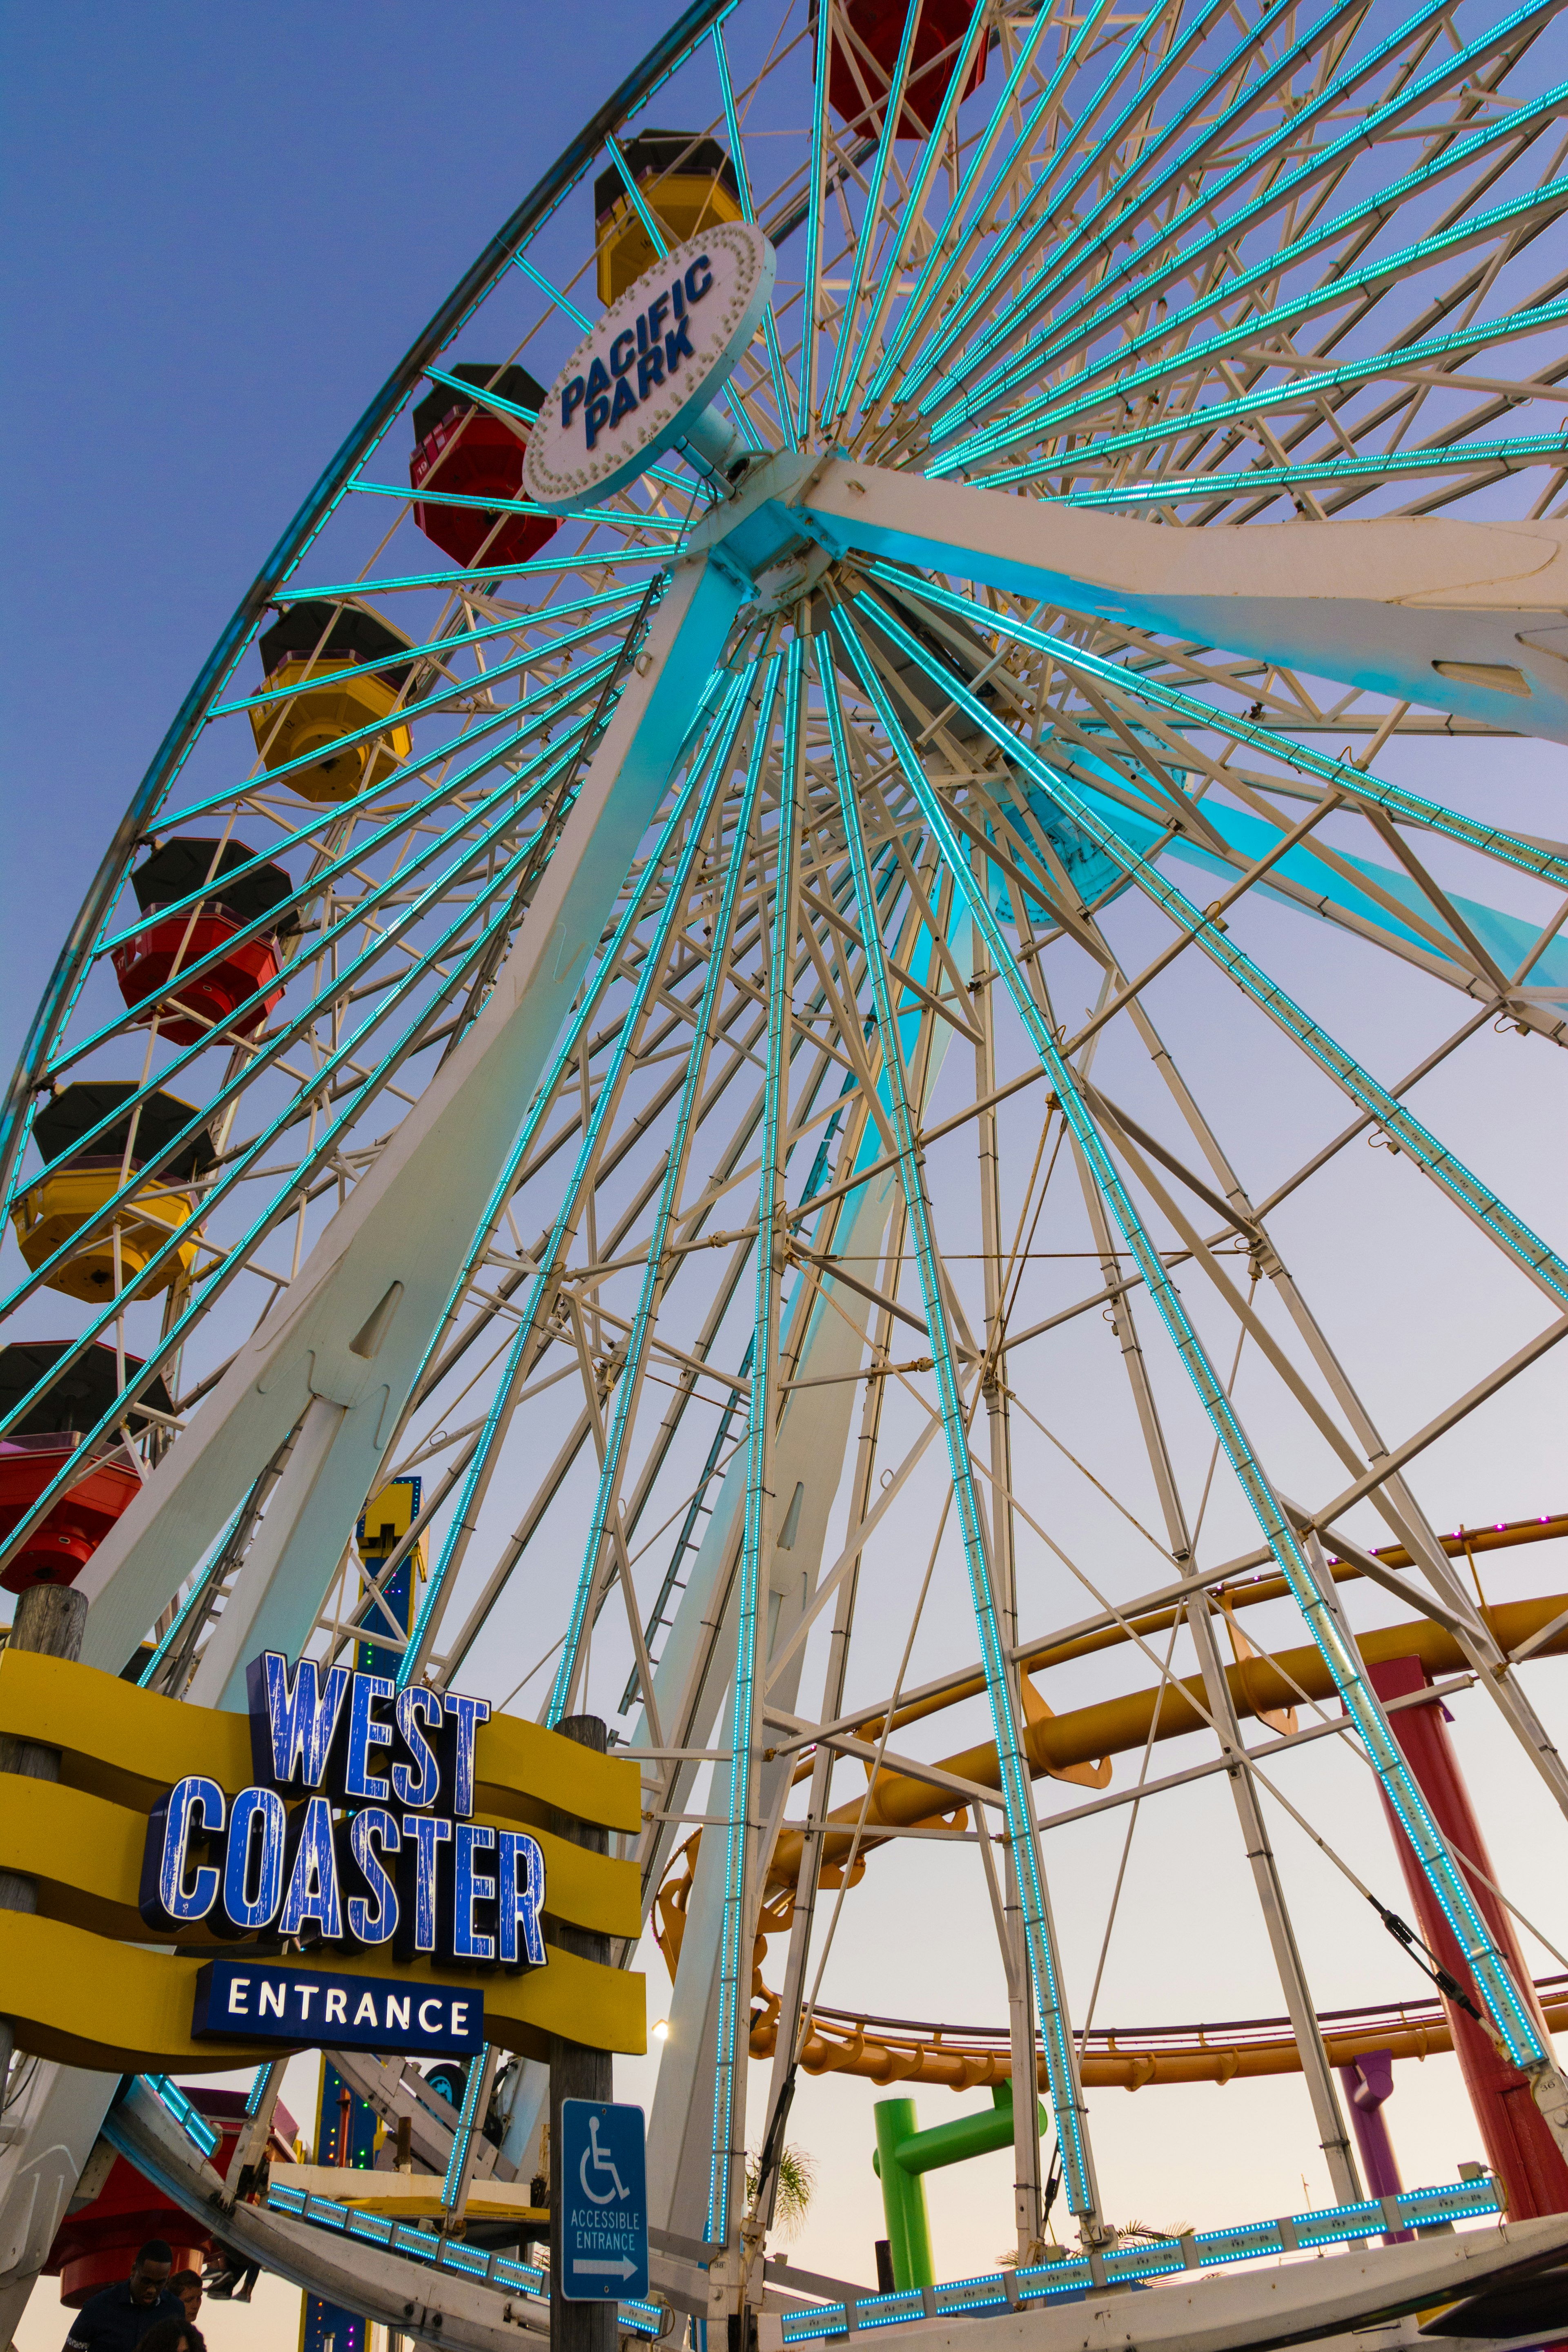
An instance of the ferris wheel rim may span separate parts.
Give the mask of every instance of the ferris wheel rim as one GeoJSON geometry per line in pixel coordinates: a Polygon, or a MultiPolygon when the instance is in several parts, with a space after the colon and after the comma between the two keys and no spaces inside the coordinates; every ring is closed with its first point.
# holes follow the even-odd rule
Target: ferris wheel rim
{"type": "Polygon", "coordinates": [[[736,0],[689,0],[689,4],[524,195],[405,351],[313,483],[238,603],[200,668],[121,816],[58,954],[23,1042],[0,1112],[0,1199],[8,1198],[16,1159],[26,1141],[26,1113],[39,1060],[68,1004],[72,982],[121,886],[128,861],[279,588],[300,562],[347,487],[351,476],[392,425],[430,362],[445,350],[467,317],[515,259],[517,252],[587,170],[605,140],[736,0]]]}
{"type": "MultiPolygon", "coordinates": [[[[483,282],[473,295],[473,301],[477,303],[481,294],[495,285],[510,262],[520,257],[516,252],[501,249],[506,246],[510,233],[516,229],[519,219],[537,200],[543,207],[538,218],[531,226],[538,226],[552,206],[568,186],[574,185],[587,168],[592,157],[591,152],[581,160],[570,173],[563,177],[565,168],[565,157],[577,155],[584,144],[605,120],[610,115],[618,108],[621,111],[615,117],[617,121],[651,94],[651,89],[665,68],[661,66],[656,75],[654,61],[672,56],[683,40],[689,48],[700,39],[705,32],[728,12],[727,0],[701,0],[701,5],[687,10],[676,26],[634,71],[615,96],[594,120],[588,130],[584,131],[572,148],[566,151],[564,155],[537,184],[518,212],[484,250],[479,261],[475,263],[467,278],[460,282],[459,287],[432,323],[419,343],[413,347],[400,368],[383,388],[369,409],[365,411],[349,441],[342,445],[327,473],[321,478],[305,506],[301,508],[288,533],[274,551],[271,562],[275,564],[279,562],[283,551],[290,544],[290,533],[300,538],[300,543],[296,552],[289,561],[288,570],[291,571],[310,542],[321,521],[325,520],[343,490],[351,487],[361,487],[378,494],[396,495],[399,499],[409,496],[399,489],[394,493],[390,485],[370,484],[353,485],[350,478],[364,456],[388,426],[400,409],[421,373],[428,372],[426,362],[418,358],[417,354],[423,351],[427,352],[431,344],[431,339],[436,335],[437,325],[457,304],[464,289],[478,278],[483,278],[483,282]],[[312,509],[312,502],[318,506],[324,506],[324,511],[316,522],[307,526],[304,520],[312,509]],[[556,193],[546,205],[540,192],[553,187],[556,193]],[[381,420],[371,429],[370,420],[379,416],[381,420]],[[491,255],[500,256],[491,266],[491,255]],[[331,488],[331,482],[336,479],[336,488],[331,488]],[[386,411],[384,416],[380,414],[384,407],[386,411]],[[650,77],[654,78],[650,84],[650,77]]],[[[132,804],[133,812],[140,803],[142,797],[147,793],[152,785],[160,761],[164,761],[168,772],[163,780],[166,783],[172,782],[174,775],[178,773],[180,765],[184,756],[184,752],[174,740],[180,728],[189,719],[187,733],[192,733],[203,724],[207,717],[213,715],[213,705],[218,695],[222,693],[224,683],[227,677],[232,675],[234,665],[250,640],[268,603],[272,599],[280,583],[278,578],[273,577],[268,594],[260,594],[266,575],[258,575],[258,581],[254,585],[246,603],[241,606],[209,658],[207,666],[198,677],[197,687],[192,689],[192,697],[188,697],[186,702],[165,740],[153,769],[149,771],[139,790],[138,801],[132,804]],[[188,718],[193,707],[192,698],[197,697],[200,692],[205,692],[205,699],[201,708],[193,718],[188,718]],[[209,679],[210,673],[212,680],[204,689],[203,681],[209,679]],[[226,657],[225,647],[232,647],[229,653],[226,657]],[[223,666],[226,657],[227,668],[223,666]],[[248,611],[249,618],[245,618],[248,611]],[[236,640],[237,630],[239,634],[236,640]],[[250,609],[254,604],[255,610],[250,609]]],[[[824,415],[832,406],[847,362],[847,354],[850,353],[852,345],[860,361],[864,362],[865,352],[864,343],[854,340],[855,320],[853,301],[845,314],[848,320],[849,332],[845,331],[845,320],[842,316],[839,322],[840,330],[839,339],[835,348],[829,382],[829,392],[823,404],[824,415]]],[[[855,679],[847,674],[840,677],[837,689],[829,668],[824,668],[821,681],[825,696],[825,705],[829,714],[829,725],[832,725],[832,714],[836,707],[836,695],[846,690],[857,691],[855,679]]],[[[866,920],[865,910],[868,903],[863,886],[863,877],[858,871],[856,876],[856,898],[859,910],[858,919],[862,921],[868,936],[876,938],[878,955],[885,953],[887,944],[880,937],[877,919],[866,920]]],[[[859,674],[859,688],[865,689],[867,697],[878,718],[883,722],[884,731],[891,740],[894,730],[886,724],[887,714],[879,708],[877,696],[874,689],[872,667],[863,661],[858,663],[859,674]]],[[[887,463],[890,466],[901,466],[917,474],[921,469],[923,451],[912,449],[906,446],[900,449],[897,445],[895,436],[895,442],[887,463]]],[[[76,935],[88,921],[88,909],[84,908],[82,916],[78,919],[77,932],[73,932],[71,942],[68,948],[68,958],[62,961],[62,965],[56,974],[56,982],[51,983],[52,988],[58,983],[68,991],[69,972],[67,967],[69,955],[79,952],[76,935]],[[60,971],[66,971],[66,979],[64,982],[60,982],[60,971]]],[[[1220,487],[1215,495],[1232,500],[1239,495],[1234,485],[1238,480],[1246,486],[1251,478],[1253,488],[1258,487],[1260,478],[1249,478],[1245,475],[1235,477],[1223,475],[1214,478],[1220,487]]],[[[268,694],[265,688],[261,694],[250,696],[242,700],[237,700],[233,704],[224,706],[225,711],[239,712],[248,709],[253,709],[258,708],[268,700],[268,694]]],[[[864,609],[857,603],[856,617],[849,622],[849,633],[842,638],[854,656],[857,646],[865,651],[864,640],[855,635],[856,620],[865,618],[864,609]]],[[[587,1100],[588,1078],[588,1053],[585,1045],[578,1061],[584,1089],[584,1131],[585,1139],[588,1123],[587,1100]]],[[[823,61],[829,45],[824,41],[819,47],[816,67],[816,90],[819,107],[822,101],[822,89],[826,75],[823,61]]],[[[737,2011],[743,2011],[744,2003],[740,1992],[741,1979],[737,1979],[727,1988],[732,2009],[737,2011]]],[[[378,586],[403,584],[396,582],[379,583],[374,579],[367,579],[358,585],[354,593],[360,594],[374,593],[378,586]]],[[[1104,504],[1114,505],[1118,493],[1113,488],[1104,492],[1096,491],[1089,494],[1089,502],[1098,501],[1104,504]]],[[[849,781],[853,765],[847,754],[838,767],[837,782],[841,787],[849,781]]],[[[804,640],[798,631],[791,642],[791,657],[798,667],[801,657],[798,650],[804,640]]],[[[759,908],[761,904],[763,887],[762,859],[759,852],[757,871],[756,892],[759,908]]],[[[850,992],[858,1010],[867,987],[871,984],[867,980],[855,983],[860,992],[857,995],[852,989],[850,992]]],[[[121,850],[121,863],[116,870],[117,877],[122,877],[125,870],[125,862],[129,848],[135,846],[134,836],[124,849],[121,850]]],[[[907,714],[898,710],[895,706],[895,717],[899,719],[900,735],[910,730],[907,714]]],[[[413,1647],[411,1632],[411,1646],[405,1654],[405,1664],[411,1672],[419,1663],[413,1647]]],[[[446,336],[441,341],[438,347],[444,349],[446,341],[449,340],[462,321],[460,316],[447,328],[446,336]]],[[[162,1647],[156,1656],[150,1662],[146,1670],[150,1675],[159,1665],[164,1654],[162,1647]]],[[[883,146],[888,145],[888,130],[893,116],[893,108],[889,105],[887,109],[887,121],[884,125],[883,146]]],[[[802,368],[802,396],[804,404],[807,387],[811,381],[809,371],[802,368]]],[[[1164,485],[1166,489],[1175,494],[1186,495],[1180,482],[1172,481],[1164,485]]],[[[949,608],[955,612],[963,600],[952,596],[951,592],[940,592],[947,594],[949,608]]],[[[601,1368],[605,1372],[607,1382],[609,1364],[614,1355],[614,1349],[605,1347],[605,1365],[601,1368]]],[[[116,847],[120,845],[126,827],[132,822],[129,814],[121,827],[121,834],[116,835],[116,847]]],[[[172,1641],[179,1630],[180,1621],[176,1620],[176,1623],[171,1626],[165,1643],[172,1641]]],[[[780,856],[778,867],[779,883],[782,887],[785,859],[780,856]]],[[[528,236],[532,233],[531,229],[520,232],[518,237],[511,241],[525,243],[528,236]]],[[[663,559],[658,551],[650,551],[650,559],[657,566],[663,559]]],[[[798,226],[803,215],[798,211],[788,225],[792,228],[798,226]]],[[[622,650],[633,642],[632,633],[628,631],[622,642],[622,650]]],[[[614,954],[609,952],[606,956],[605,970],[608,972],[614,961],[614,954]]],[[[620,975],[624,982],[629,979],[631,969],[628,963],[620,975]]],[[[744,2035],[745,2028],[743,2015],[737,2018],[740,2032],[744,2035]]],[[[721,829],[714,835],[714,853],[716,857],[721,829]]],[[[1026,881],[1015,885],[1021,892],[1030,887],[1026,881]]],[[[451,1672],[449,1657],[442,1662],[445,1671],[451,1672]]],[[[985,488],[986,484],[983,478],[973,486],[977,488],[985,488]]],[[[95,890],[100,889],[102,882],[102,871],[100,870],[100,881],[93,886],[95,890]]],[[[885,1017],[879,1010],[879,1018],[883,1027],[887,1026],[885,1017]]],[[[99,918],[95,918],[89,928],[95,930],[98,926],[99,918]]],[[[896,1041],[899,1033],[896,1021],[891,1031],[896,1041]]],[[[433,503],[439,505],[441,501],[438,491],[433,498],[433,503]]],[[[787,427],[789,421],[781,412],[781,423],[787,427]]],[[[646,1673],[644,1678],[645,1699],[648,1696],[646,1673]]],[[[413,1540],[414,1524],[411,1520],[408,1538],[413,1540]]],[[[197,1599],[197,1591],[194,1589],[190,1598],[193,1602],[197,1599]]],[[[441,371],[436,371],[437,380],[445,381],[448,380],[441,375],[441,371]]],[[[317,1010],[313,1005],[305,1017],[310,1018],[317,1010]]],[[[1196,718],[1190,721],[1195,727],[1203,722],[1196,718]]],[[[1279,746],[1277,737],[1270,747],[1277,750],[1279,746]]],[[[856,375],[856,369],[852,366],[849,371],[851,380],[856,375]]],[[[984,10],[976,10],[976,22],[984,14],[984,10]]],[[[1017,903],[1021,910],[1025,901],[1021,895],[1017,903]]],[[[1236,682],[1232,680],[1226,680],[1226,689],[1236,682]]],[[[865,844],[861,844],[861,858],[865,856],[865,844]]],[[[1224,929],[1223,920],[1217,922],[1217,929],[1224,929]]],[[[657,569],[652,576],[656,581],[659,576],[657,569]]],[[[1222,901],[1215,900],[1215,908],[1221,908],[1222,901]]],[[[853,1172],[848,1183],[852,1186],[855,1181],[853,1172]]],[[[612,152],[616,152],[613,138],[610,142],[612,152]]],[[[721,47],[718,53],[721,61],[723,53],[721,47]]],[[[43,1017],[45,1008],[41,1006],[39,1019],[43,1017]]],[[[623,165],[622,179],[627,177],[623,165]]],[[[954,68],[954,77],[956,81],[959,69],[954,68]]],[[[842,725],[843,712],[839,710],[839,719],[842,725]]],[[[91,1040],[88,1046],[83,1048],[84,1052],[90,1049],[91,1040]]],[[[689,780],[685,789],[689,793],[690,783],[689,780]]],[[[1070,2110],[1072,2103],[1069,2099],[1066,2103],[1070,2110]]],[[[998,630],[998,635],[1005,635],[1005,630],[998,630]]],[[[1212,915],[1214,910],[1205,910],[1205,915],[1212,915]]],[[[1135,494],[1130,491],[1125,494],[1130,498],[1135,494]]],[[[605,127],[613,131],[614,122],[605,127]]],[[[1324,766],[1331,767],[1333,763],[1324,762],[1324,766]]],[[[587,1565],[585,1561],[584,1573],[587,1574],[587,1565]]],[[[879,584],[887,585],[885,577],[879,584]]],[[[278,689],[278,694],[282,694],[286,689],[278,689]]],[[[30,1036],[29,1051],[34,1041],[30,1036]]],[[[919,646],[914,649],[918,659],[919,646]]],[[[1160,484],[1156,483],[1153,488],[1158,490],[1160,484]]],[[[93,904],[90,893],[89,905],[93,904]]],[[[1173,693],[1173,689],[1168,688],[1164,691],[1173,693]]],[[[841,409],[838,413],[840,418],[844,413],[841,409]]],[[[686,846],[689,850],[692,845],[687,843],[686,846]]],[[[804,734],[804,721],[800,730],[804,734]]],[[[935,601],[941,602],[941,593],[935,601]]],[[[518,1248],[523,1248],[521,1240],[518,1248]]],[[[897,821],[893,830],[897,833],[897,821]]],[[[324,828],[326,823],[324,819],[321,822],[324,828]]],[[[777,943],[777,935],[775,931],[775,946],[777,943]]],[[[859,160],[867,160],[863,154],[859,160]]],[[[936,935],[933,929],[932,935],[933,940],[936,935]]],[[[1265,733],[1268,730],[1255,730],[1265,733]]],[[[834,757],[837,760],[837,749],[834,757]]],[[[300,828],[302,833],[309,828],[300,828]]],[[[824,603],[829,599],[825,595],[824,603]]],[[[680,61],[676,57],[675,63],[680,61]]],[[[973,713],[970,711],[969,716],[973,717],[973,713]]],[[[773,1049],[770,1045],[770,1057],[773,1049]]],[[[634,1624],[633,1632],[637,1631],[634,1624]]],[[[1061,2105],[1058,2101],[1058,2113],[1061,2105]]],[[[622,1712],[626,1711],[624,1703],[622,1712]]],[[[776,1139],[774,1148],[776,1155],[776,1139]]],[[[1027,1797],[1027,1789],[1024,1792],[1027,1797]]],[[[1089,2210],[1093,2210],[1091,2202],[1089,2210]]],[[[453,502],[460,503],[460,499],[453,502]]],[[[351,1635],[353,1629],[350,1628],[351,1635]]],[[[335,593],[336,590],[329,593],[335,593]]]]}

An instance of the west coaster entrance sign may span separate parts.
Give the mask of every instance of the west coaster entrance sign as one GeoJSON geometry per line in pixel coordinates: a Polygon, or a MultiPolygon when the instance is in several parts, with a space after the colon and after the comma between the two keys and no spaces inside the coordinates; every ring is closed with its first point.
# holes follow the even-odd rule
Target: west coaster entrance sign
{"type": "MultiPolygon", "coordinates": [[[[476,1730],[491,1714],[488,1700],[412,1688],[399,1695],[390,1678],[338,1665],[322,1675],[315,1663],[266,1652],[247,1672],[254,1784],[229,1797],[210,1775],[185,1775],[152,1811],[143,1853],[138,1909],[155,1935],[205,1920],[218,1937],[251,1939],[270,1933],[287,1940],[371,1949],[385,1946],[402,1962],[423,1956],[457,1967],[543,1968],[548,1959],[540,1920],[547,1896],[544,1854],[532,1833],[473,1822],[476,1730]],[[291,1815],[283,1801],[292,1792],[306,1800],[291,1815]]],[[[197,1979],[192,2030],[197,2036],[264,2034],[306,2046],[348,2040],[376,2048],[447,2048],[477,2043],[483,2000],[447,1986],[423,2001],[416,2032],[411,2003],[357,1980],[352,2021],[345,1988],[304,1969],[248,1973],[215,1962],[197,1979]]]]}
{"type": "Polygon", "coordinates": [[[411,1688],[397,1696],[391,1679],[335,1665],[322,1677],[310,1659],[291,1672],[284,1656],[268,1652],[247,1669],[253,1766],[258,1780],[226,1802],[224,1790],[205,1774],[186,1775],[153,1811],[144,1849],[139,1907],[146,1926],[161,1934],[205,1918],[219,1936],[276,1935],[367,1948],[389,1945],[403,1961],[422,1955],[470,1966],[544,1967],[547,1957],[540,1923],[547,1885],[543,1853],[532,1834],[473,1822],[475,1729],[490,1717],[489,1701],[411,1688]],[[289,1817],[280,1792],[316,1791],[289,1817]],[[383,1770],[374,1769],[379,1749],[400,1750],[383,1770]],[[198,1845],[214,1857],[192,1867],[198,1845]],[[353,1809],[334,1821],[333,1801],[353,1809]]]}
{"type": "Polygon", "coordinates": [[[578,347],[555,381],[530,436],[523,465],[527,497],[563,513],[628,485],[662,453],[682,440],[718,394],[761,322],[773,282],[775,257],[771,241],[752,224],[718,222],[700,237],[676,247],[617,299],[578,347]]]}
{"type": "Polygon", "coordinates": [[[545,2058],[552,2036],[629,2054],[646,2047],[643,1979],[584,1958],[554,1934],[554,1921],[635,1942],[641,1922],[636,1863],[573,1843],[548,1826],[555,1815],[634,1834],[641,1822],[640,1769],[467,1696],[414,1688],[398,1696],[388,1677],[266,1654],[249,1670],[249,1717],[174,1702],[79,1664],[6,1649],[0,1656],[0,1731],[57,1749],[58,1782],[12,1782],[0,1795],[0,1863],[34,1881],[37,1913],[0,1912],[0,2009],[15,2020],[18,2047],[67,2063],[118,2073],[229,2067],[289,2046],[462,2053],[489,2043],[545,2058]]]}

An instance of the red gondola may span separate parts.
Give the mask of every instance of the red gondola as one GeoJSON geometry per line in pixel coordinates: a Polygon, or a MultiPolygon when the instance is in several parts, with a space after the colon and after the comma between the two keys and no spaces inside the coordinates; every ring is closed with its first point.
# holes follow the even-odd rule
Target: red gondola
{"type": "Polygon", "coordinates": [[[300,917],[289,908],[271,926],[237,941],[237,934],[291,898],[294,886],[284,868],[270,863],[236,879],[233,871],[250,863],[254,853],[241,841],[176,836],[163,843],[130,877],[141,911],[157,919],[113,950],[111,960],[124,1001],[131,1007],[146,1007],[142,1019],[160,1018],[160,1034],[177,1045],[190,1045],[202,1035],[251,1036],[262,1027],[279,1000],[282,987],[274,987],[286,941],[300,930],[300,917]],[[163,918],[159,912],[205,886],[209,892],[195,906],[163,918]],[[219,962],[193,978],[181,975],[234,940],[219,962]],[[266,992],[231,1026],[230,1016],[259,990],[266,992]]]}
{"type": "MultiPolygon", "coordinates": [[[[557,517],[505,514],[502,510],[436,503],[440,492],[466,498],[520,499],[528,429],[525,424],[468,403],[447,384],[438,383],[413,412],[417,446],[410,459],[411,484],[417,491],[439,463],[429,501],[418,501],[414,509],[419,528],[441,550],[466,568],[476,563],[483,548],[484,560],[500,565],[529,561],[560,528],[557,517]]],[[[491,393],[514,406],[537,412],[545,398],[543,387],[521,365],[460,363],[447,373],[491,393]]]]}
{"type": "MultiPolygon", "coordinates": [[[[98,1343],[65,1373],[0,1444],[0,1541],[8,1537],[80,1447],[81,1433],[96,1424],[119,1392],[115,1349],[98,1343]]],[[[0,1574],[0,1584],[14,1592],[42,1582],[69,1584],[140,1489],[141,1481],[121,1442],[95,1445],[86,1475],[68,1489],[0,1574]]],[[[66,1342],[19,1342],[0,1349],[0,1412],[9,1412],[62,1356],[66,1342]]],[[[159,1378],[146,1391],[146,1402],[157,1411],[170,1411],[170,1394],[159,1378]]],[[[125,1416],[132,1431],[144,1427],[148,1416],[132,1406],[125,1416]]],[[[125,1358],[127,1379],[141,1370],[141,1359],[125,1358]]]]}
{"type": "MultiPolygon", "coordinates": [[[[174,2267],[200,2270],[216,2242],[211,2232],[174,2204],[122,2156],[115,2156],[92,2201],[68,2214],[58,2229],[44,2268],[60,2277],[61,2303],[78,2309],[104,2288],[127,2279],[139,2247],[150,2238],[160,2237],[172,2247],[174,2267]]],[[[226,2175],[245,2117],[246,2092],[186,2084],[184,2095],[222,2137],[209,2161],[226,2175]]],[[[276,2107],[268,2155],[290,2158],[296,2125],[286,2108],[276,2107]]]]}
{"type": "MultiPolygon", "coordinates": [[[[829,102],[841,121],[874,136],[880,130],[880,107],[890,86],[911,0],[847,0],[835,40],[828,75],[829,102]]],[[[970,0],[922,0],[902,105],[894,135],[900,139],[926,139],[945,98],[958,45],[967,34],[974,11],[970,0]]],[[[970,96],[984,79],[986,51],[984,42],[963,95],[970,96]]]]}

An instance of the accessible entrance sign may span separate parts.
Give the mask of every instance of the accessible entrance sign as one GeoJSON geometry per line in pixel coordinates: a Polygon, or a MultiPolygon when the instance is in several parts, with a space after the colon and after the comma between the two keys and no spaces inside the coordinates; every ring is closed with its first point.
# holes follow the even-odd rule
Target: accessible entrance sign
{"type": "Polygon", "coordinates": [[[641,2106],[565,2099],[561,2106],[561,2231],[562,2293],[566,2300],[593,2302],[647,2297],[648,2291],[648,2244],[646,2200],[645,2119],[641,2106]]]}

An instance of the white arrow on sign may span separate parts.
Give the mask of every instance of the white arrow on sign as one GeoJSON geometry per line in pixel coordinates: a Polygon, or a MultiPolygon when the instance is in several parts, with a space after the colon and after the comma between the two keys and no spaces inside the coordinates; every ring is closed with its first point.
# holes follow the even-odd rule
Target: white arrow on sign
{"type": "Polygon", "coordinates": [[[601,2259],[589,2259],[573,2256],[573,2267],[574,2272],[582,2274],[626,2278],[637,2274],[637,2267],[623,2256],[612,2260],[601,2259]]]}

